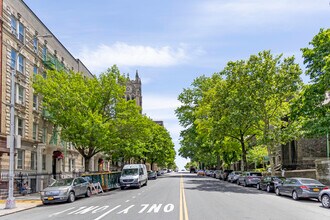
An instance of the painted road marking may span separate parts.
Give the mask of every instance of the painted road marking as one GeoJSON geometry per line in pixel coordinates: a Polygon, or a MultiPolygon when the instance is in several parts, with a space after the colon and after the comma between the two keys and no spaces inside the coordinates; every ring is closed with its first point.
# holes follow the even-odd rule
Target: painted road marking
{"type": "Polygon", "coordinates": [[[109,214],[110,213],[116,210],[116,215],[124,215],[130,212],[134,212],[138,210],[139,215],[140,214],[145,213],[145,214],[154,213],[168,213],[173,211],[174,209],[174,204],[167,204],[163,206],[163,204],[141,204],[141,209],[139,210],[138,206],[134,205],[131,205],[127,207],[122,207],[122,209],[118,209],[122,206],[120,205],[119,205],[111,209],[108,205],[102,206],[90,206],[74,207],[66,209],[62,211],[51,214],[51,215],[48,216],[51,217],[65,213],[64,215],[82,215],[91,214],[94,216],[98,214],[102,214],[100,216],[95,218],[94,220],[99,220],[103,218],[109,214]],[[137,208],[132,208],[135,207],[137,208]]]}
{"type": "Polygon", "coordinates": [[[184,190],[184,187],[183,178],[181,174],[180,183],[180,220],[189,220],[186,201],[184,190]]]}
{"type": "Polygon", "coordinates": [[[123,210],[117,213],[118,214],[123,214],[121,213],[126,214],[127,214],[130,208],[134,207],[136,205],[132,205],[123,210]]]}
{"type": "Polygon", "coordinates": [[[127,200],[125,201],[126,203],[130,201],[131,200],[127,200]]]}
{"type": "Polygon", "coordinates": [[[76,207],[72,207],[70,208],[69,208],[65,210],[55,213],[54,213],[48,216],[50,217],[61,214],[62,213],[66,212],[75,208],[76,207]]]}
{"type": "Polygon", "coordinates": [[[100,220],[101,219],[108,214],[121,206],[122,205],[119,205],[115,207],[102,215],[95,219],[93,220],[100,220]]]}

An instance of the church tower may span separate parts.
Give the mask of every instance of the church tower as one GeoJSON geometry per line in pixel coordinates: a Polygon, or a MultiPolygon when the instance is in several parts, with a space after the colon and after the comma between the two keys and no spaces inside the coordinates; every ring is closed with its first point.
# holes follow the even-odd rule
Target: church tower
{"type": "Polygon", "coordinates": [[[138,73],[138,70],[136,70],[135,79],[131,80],[129,76],[129,74],[127,74],[127,80],[126,95],[126,99],[129,100],[135,100],[136,104],[142,108],[142,95],[141,80],[138,73]]]}

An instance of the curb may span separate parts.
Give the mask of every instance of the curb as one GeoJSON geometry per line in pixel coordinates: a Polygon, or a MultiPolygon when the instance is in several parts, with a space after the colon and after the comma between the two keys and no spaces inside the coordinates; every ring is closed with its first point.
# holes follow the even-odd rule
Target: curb
{"type": "Polygon", "coordinates": [[[22,209],[7,213],[0,215],[0,219],[2,216],[5,216],[20,212],[32,209],[42,205],[43,204],[40,204],[35,206],[29,207],[22,209]]]}
{"type": "MultiPolygon", "coordinates": [[[[16,203],[37,203],[42,204],[41,200],[33,199],[23,199],[25,200],[21,199],[23,200],[15,200],[16,203]]],[[[5,204],[6,202],[6,200],[0,200],[0,204],[5,204]]]]}

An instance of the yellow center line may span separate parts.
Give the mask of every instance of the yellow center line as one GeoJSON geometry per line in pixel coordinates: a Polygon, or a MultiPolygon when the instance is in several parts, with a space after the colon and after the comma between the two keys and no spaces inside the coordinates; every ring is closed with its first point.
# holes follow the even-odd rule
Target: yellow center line
{"type": "Polygon", "coordinates": [[[184,191],[184,187],[183,178],[181,174],[180,183],[180,220],[189,220],[187,207],[185,195],[184,191]]]}

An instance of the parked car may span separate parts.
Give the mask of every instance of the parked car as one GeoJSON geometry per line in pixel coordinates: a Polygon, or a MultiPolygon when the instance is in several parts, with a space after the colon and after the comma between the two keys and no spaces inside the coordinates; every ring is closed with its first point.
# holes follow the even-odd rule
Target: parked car
{"type": "Polygon", "coordinates": [[[206,173],[207,176],[213,177],[214,171],[215,170],[207,170],[206,173]]]}
{"type": "Polygon", "coordinates": [[[141,188],[142,184],[143,185],[147,186],[148,178],[148,176],[145,164],[128,164],[124,165],[119,181],[120,183],[120,187],[122,190],[126,188],[124,187],[134,187],[141,188]]]}
{"type": "Polygon", "coordinates": [[[319,198],[318,196],[319,201],[321,201],[323,207],[328,208],[330,208],[330,189],[327,187],[325,187],[319,194],[319,198]]]}
{"type": "Polygon", "coordinates": [[[262,177],[260,182],[258,183],[257,184],[257,189],[260,190],[266,190],[268,192],[274,192],[276,187],[277,186],[286,180],[286,178],[285,177],[273,176],[264,176],[266,177],[262,177]]]}
{"type": "Polygon", "coordinates": [[[157,172],[153,171],[148,171],[148,179],[157,179],[157,172]]]}
{"type": "Polygon", "coordinates": [[[197,172],[195,167],[190,167],[190,173],[196,173],[197,172]]]}
{"type": "Polygon", "coordinates": [[[232,171],[233,173],[233,170],[224,170],[222,174],[220,175],[220,179],[226,181],[227,180],[228,176],[232,171]]]}
{"type": "Polygon", "coordinates": [[[49,186],[41,191],[40,193],[43,204],[53,203],[60,202],[74,202],[77,196],[83,196],[90,197],[91,193],[91,190],[89,182],[85,179],[81,177],[76,177],[78,178],[68,178],[57,180],[54,182],[49,186]]]}
{"type": "Polygon", "coordinates": [[[325,189],[325,185],[314,179],[306,178],[289,178],[284,181],[284,182],[280,184],[275,188],[275,192],[277,196],[284,195],[291,196],[294,200],[298,200],[300,198],[318,198],[320,192],[324,187],[325,189]]]}
{"type": "Polygon", "coordinates": [[[236,183],[238,179],[242,172],[240,171],[235,171],[231,172],[228,176],[227,181],[229,182],[236,183]]]}
{"type": "Polygon", "coordinates": [[[200,170],[197,172],[197,176],[205,176],[205,171],[204,170],[200,170]]]}
{"type": "Polygon", "coordinates": [[[216,174],[220,171],[218,170],[213,170],[213,174],[212,177],[215,178],[216,178],[216,174]]]}
{"type": "Polygon", "coordinates": [[[246,186],[257,185],[259,183],[262,176],[262,173],[260,172],[243,172],[239,177],[237,183],[238,185],[242,185],[241,184],[246,187],[246,186]]]}
{"type": "Polygon", "coordinates": [[[220,180],[221,180],[221,176],[222,177],[224,172],[222,171],[224,170],[218,170],[220,171],[216,172],[216,178],[220,180]]]}
{"type": "Polygon", "coordinates": [[[216,179],[219,179],[220,177],[221,172],[224,172],[221,170],[215,170],[214,174],[216,179]]]}

